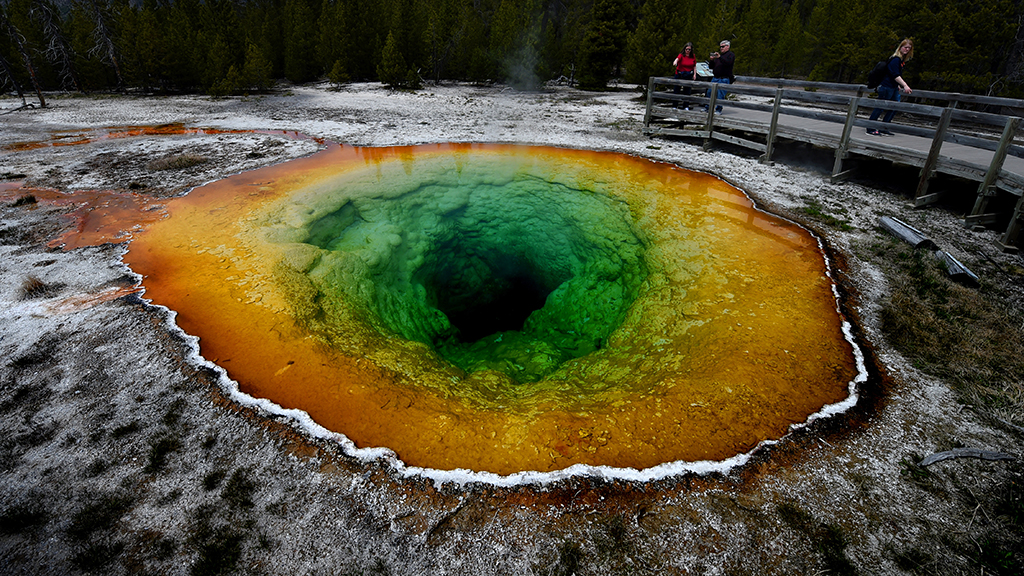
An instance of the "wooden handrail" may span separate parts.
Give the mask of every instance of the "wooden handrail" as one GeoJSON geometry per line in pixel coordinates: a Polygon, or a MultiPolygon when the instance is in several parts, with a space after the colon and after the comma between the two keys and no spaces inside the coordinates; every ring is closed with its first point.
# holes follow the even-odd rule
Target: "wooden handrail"
{"type": "Polygon", "coordinates": [[[1024,146],[1014,142],[1024,125],[1018,116],[1024,115],[1024,100],[917,90],[911,94],[915,101],[893,101],[864,96],[867,87],[860,85],[749,77],[739,77],[735,84],[720,84],[699,80],[681,80],[663,77],[651,77],[648,87],[644,133],[703,138],[706,148],[715,139],[763,152],[761,162],[771,162],[777,134],[836,149],[832,180],[840,179],[850,172],[842,172],[843,161],[852,153],[920,166],[921,170],[914,203],[920,206],[936,201],[942,194],[928,194],[929,182],[934,174],[941,172],[981,182],[975,209],[964,223],[990,223],[995,220],[983,213],[989,197],[998,189],[1021,197],[1002,242],[1005,247],[1014,242],[1021,228],[1021,214],[1024,210],[1024,173],[1017,162],[1015,172],[1002,169],[1006,157],[1024,158],[1024,146]],[[898,134],[931,140],[929,151],[877,139],[853,138],[854,127],[892,130],[898,134]],[[875,109],[895,111],[917,117],[918,121],[890,124],[864,117],[866,112],[875,109]],[[982,165],[974,154],[941,154],[944,143],[996,153],[982,165]],[[719,116],[714,110],[716,104],[726,104],[728,108],[770,114],[770,120],[757,114],[719,116]],[[842,135],[837,138],[836,131],[815,123],[799,122],[782,123],[780,117],[801,118],[842,125],[842,135]],[[706,117],[678,109],[680,103],[708,107],[706,117]],[[720,102],[717,95],[719,91],[752,97],[738,101],[720,102]],[[657,119],[685,122],[681,127],[651,127],[657,119]],[[998,107],[996,111],[963,110],[960,103],[998,107]],[[688,87],[695,90],[690,94],[680,94],[673,91],[659,91],[658,87],[688,87]],[[672,109],[655,105],[655,101],[675,103],[672,109]],[[765,143],[750,139],[750,135],[765,136],[765,143]],[[700,129],[685,128],[686,121],[700,125],[700,129]],[[920,101],[947,102],[943,106],[920,101]]]}

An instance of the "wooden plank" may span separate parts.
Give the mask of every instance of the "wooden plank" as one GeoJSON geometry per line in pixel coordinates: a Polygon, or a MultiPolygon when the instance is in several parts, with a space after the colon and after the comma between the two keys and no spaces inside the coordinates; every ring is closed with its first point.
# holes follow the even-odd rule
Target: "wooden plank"
{"type": "Polygon", "coordinates": [[[834,166],[832,172],[832,178],[834,182],[838,175],[842,173],[842,166],[843,160],[847,157],[850,140],[857,116],[858,108],[858,99],[853,97],[850,101],[842,135],[836,149],[834,166]]]}
{"type": "Polygon", "coordinates": [[[977,275],[951,255],[940,250],[935,252],[936,258],[940,260],[946,268],[948,276],[953,280],[959,283],[975,287],[979,286],[979,279],[977,275]]]}
{"type": "Polygon", "coordinates": [[[1008,148],[1021,122],[1020,117],[1007,118],[999,145],[993,157],[983,180],[979,187],[975,204],[970,215],[982,214],[987,207],[988,201],[991,196],[990,192],[1001,170],[1007,155],[1008,148]]]}
{"type": "MultiPolygon", "coordinates": [[[[954,108],[952,107],[946,109],[941,117],[930,147],[929,153],[924,165],[921,170],[915,197],[919,198],[926,195],[930,180],[938,163],[940,150],[945,140],[945,136],[950,124],[954,108]]],[[[950,105],[955,106],[955,101],[950,105]]]]}
{"type": "Polygon", "coordinates": [[[692,130],[669,128],[662,128],[653,134],[660,135],[683,137],[710,138],[710,133],[703,130],[692,130]]]}
{"type": "Polygon", "coordinates": [[[650,125],[652,118],[652,112],[655,89],[655,78],[651,77],[649,81],[645,116],[643,124],[646,128],[650,125]]]}
{"type": "Polygon", "coordinates": [[[772,108],[772,117],[769,130],[766,139],[766,147],[764,153],[759,159],[760,163],[772,164],[771,156],[774,148],[774,144],[777,133],[778,127],[779,112],[782,98],[782,88],[776,90],[776,96],[772,108]]]}
{"type": "Polygon", "coordinates": [[[720,131],[716,131],[709,135],[712,139],[726,142],[762,152],[763,153],[766,149],[766,145],[727,134],[720,131]]]}
{"type": "Polygon", "coordinates": [[[965,226],[970,227],[976,225],[988,225],[996,223],[998,220],[998,214],[992,213],[986,214],[970,215],[964,218],[964,222],[965,226]]]}

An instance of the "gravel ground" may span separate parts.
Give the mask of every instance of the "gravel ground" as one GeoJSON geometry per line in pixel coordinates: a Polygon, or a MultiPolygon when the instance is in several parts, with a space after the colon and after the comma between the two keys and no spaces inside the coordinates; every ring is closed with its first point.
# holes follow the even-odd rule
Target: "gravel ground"
{"type": "MultiPolygon", "coordinates": [[[[889,345],[879,329],[879,310],[891,291],[889,277],[869,246],[890,240],[876,225],[881,216],[896,216],[918,227],[1018,306],[1024,304],[1024,259],[995,248],[996,231],[967,231],[951,209],[912,210],[900,193],[898,172],[873,165],[862,181],[828,183],[829,155],[795,144],[785,146],[773,167],[730,148],[702,149],[697,142],[642,137],[643,106],[634,92],[585,93],[560,86],[528,94],[501,87],[436,86],[414,93],[390,92],[375,84],[353,84],[338,91],[311,85],[248,98],[49,96],[49,107],[0,115],[0,414],[0,572],[35,574],[94,572],[109,574],[609,574],[980,573],[979,559],[1006,542],[997,528],[1006,485],[1021,487],[1021,432],[961,403],[947,382],[923,374],[889,345]],[[233,400],[218,369],[197,357],[195,340],[176,328],[172,311],[149,305],[137,292],[137,277],[120,262],[124,243],[64,250],[46,247],[68,224],[67,207],[16,203],[12,181],[69,192],[112,188],[161,199],[227,175],[313,153],[324,140],[371,146],[457,141],[538,144],[623,152],[714,174],[744,190],[763,208],[806,224],[823,238],[838,268],[834,273],[869,358],[870,378],[855,409],[804,430],[726,474],[683,474],[644,484],[583,476],[509,486],[435,482],[407,474],[387,460],[365,462],[347,456],[337,443],[309,435],[294,421],[233,400]],[[963,445],[1017,455],[1016,461],[949,460],[922,470],[912,458],[963,445]],[[168,125],[205,129],[186,134],[113,137],[120,127],[168,125]],[[199,155],[206,161],[177,170],[155,170],[153,163],[185,154],[199,155]],[[47,290],[25,299],[25,281],[40,278],[47,290]],[[843,225],[806,215],[809,205],[843,225]],[[61,146],[87,137],[92,143],[61,146]]],[[[0,97],[0,114],[18,107],[20,100],[0,97]]]]}

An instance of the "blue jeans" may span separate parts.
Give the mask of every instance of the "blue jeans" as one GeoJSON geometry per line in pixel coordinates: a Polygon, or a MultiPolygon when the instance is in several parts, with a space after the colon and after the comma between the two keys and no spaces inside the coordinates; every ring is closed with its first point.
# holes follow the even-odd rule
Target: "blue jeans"
{"type": "MultiPolygon", "coordinates": [[[[711,83],[730,84],[730,78],[712,78],[711,83]]],[[[722,89],[718,89],[717,94],[717,100],[722,100],[726,98],[726,91],[722,89]]],[[[720,104],[716,106],[716,111],[721,112],[722,107],[720,104]]],[[[710,88],[707,92],[707,98],[708,96],[710,99],[711,91],[710,88]]]]}
{"type": "MultiPolygon", "coordinates": [[[[879,85],[877,88],[878,96],[879,100],[901,101],[899,89],[895,88],[891,88],[879,85]]],[[[883,122],[890,123],[895,114],[895,110],[886,110],[883,122]]],[[[873,121],[878,119],[883,110],[880,108],[875,108],[870,115],[869,119],[873,121]]]]}

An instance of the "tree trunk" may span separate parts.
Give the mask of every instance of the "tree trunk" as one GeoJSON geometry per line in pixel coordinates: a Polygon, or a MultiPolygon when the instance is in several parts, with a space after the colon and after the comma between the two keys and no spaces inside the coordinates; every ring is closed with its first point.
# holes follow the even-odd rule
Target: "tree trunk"
{"type": "Polygon", "coordinates": [[[24,38],[2,10],[0,12],[0,24],[14,42],[15,46],[22,58],[27,71],[28,71],[39,100],[41,107],[46,107],[46,103],[38,79],[36,72],[26,47],[24,38]]]}

